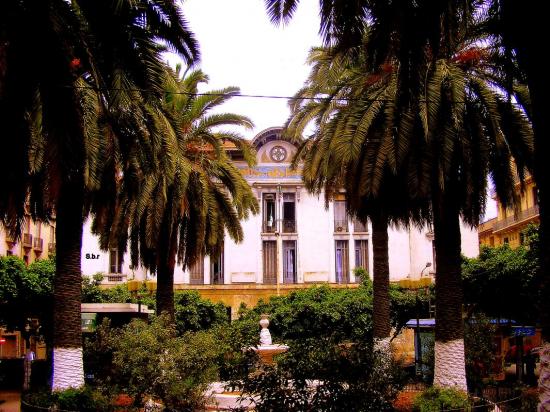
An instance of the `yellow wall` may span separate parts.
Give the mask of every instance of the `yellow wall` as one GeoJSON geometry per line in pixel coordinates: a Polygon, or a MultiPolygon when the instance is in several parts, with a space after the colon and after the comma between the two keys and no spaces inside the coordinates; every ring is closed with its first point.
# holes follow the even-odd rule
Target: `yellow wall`
{"type": "MultiPolygon", "coordinates": [[[[28,265],[38,259],[46,259],[49,255],[49,244],[55,245],[55,223],[42,223],[33,221],[29,215],[22,226],[22,233],[20,238],[17,242],[13,242],[7,234],[4,228],[0,227],[0,255],[14,255],[24,259],[28,265]],[[33,237],[29,248],[23,244],[23,234],[29,234],[33,237]],[[40,251],[39,242],[34,243],[36,239],[42,239],[42,246],[40,251]]],[[[51,253],[55,253],[55,249],[51,253]]]]}
{"type": "MultiPolygon", "coordinates": [[[[507,243],[513,248],[518,247],[521,243],[522,238],[521,233],[530,223],[539,223],[538,204],[536,197],[536,187],[530,175],[526,180],[525,188],[520,194],[520,207],[519,212],[515,213],[513,209],[504,209],[497,198],[497,217],[481,224],[478,227],[480,245],[493,246],[500,246],[507,243]]],[[[520,190],[518,184],[518,191],[520,190]]]]}

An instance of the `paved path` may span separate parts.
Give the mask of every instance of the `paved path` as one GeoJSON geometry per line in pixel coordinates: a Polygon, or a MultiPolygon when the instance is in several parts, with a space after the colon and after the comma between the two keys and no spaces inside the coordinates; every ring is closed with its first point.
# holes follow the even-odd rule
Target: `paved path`
{"type": "Polygon", "coordinates": [[[0,391],[0,412],[20,412],[20,392],[16,391],[0,391]]]}

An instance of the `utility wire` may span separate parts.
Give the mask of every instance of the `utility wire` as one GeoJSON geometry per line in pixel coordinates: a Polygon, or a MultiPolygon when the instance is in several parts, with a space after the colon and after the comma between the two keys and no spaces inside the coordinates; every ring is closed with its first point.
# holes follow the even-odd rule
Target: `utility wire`
{"type": "MultiPolygon", "coordinates": [[[[396,99],[379,99],[381,98],[372,99],[344,97],[337,98],[313,96],[315,97],[297,96],[263,95],[259,94],[244,94],[239,92],[219,93],[215,93],[207,92],[203,93],[197,92],[186,92],[180,91],[176,92],[172,91],[164,90],[165,93],[175,95],[200,96],[225,97],[257,98],[266,99],[306,100],[328,101],[332,100],[344,102],[356,101],[373,102],[392,102],[396,99]]],[[[145,93],[151,93],[150,91],[138,88],[119,88],[105,87],[83,86],[74,86],[66,85],[61,88],[86,89],[100,91],[131,91],[145,93]]],[[[423,103],[430,102],[424,99],[420,99],[418,102],[423,103]]],[[[453,103],[466,103],[466,101],[453,101],[453,103]]],[[[515,106],[519,106],[516,102],[512,102],[515,106]]]]}

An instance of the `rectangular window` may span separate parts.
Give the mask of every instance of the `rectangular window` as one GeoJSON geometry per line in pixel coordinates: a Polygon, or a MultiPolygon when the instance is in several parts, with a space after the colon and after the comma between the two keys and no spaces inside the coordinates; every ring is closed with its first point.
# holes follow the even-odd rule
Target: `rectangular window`
{"type": "Polygon", "coordinates": [[[216,256],[211,256],[210,273],[211,271],[211,284],[224,284],[224,257],[223,250],[216,256]]]}
{"type": "Polygon", "coordinates": [[[363,267],[367,272],[369,267],[368,254],[368,240],[355,240],[355,267],[363,267]]]}
{"type": "Polygon", "coordinates": [[[263,241],[263,284],[277,284],[277,248],[276,241],[263,241]]]}
{"type": "Polygon", "coordinates": [[[117,249],[110,249],[109,259],[109,263],[110,273],[115,273],[122,274],[123,253],[117,249]]]}
{"type": "Polygon", "coordinates": [[[37,238],[41,238],[41,222],[36,222],[35,225],[35,237],[37,238]]]}
{"type": "Polygon", "coordinates": [[[283,233],[292,233],[296,232],[295,206],[295,193],[283,193],[283,233]]]}
{"type": "Polygon", "coordinates": [[[190,281],[188,282],[191,284],[204,284],[204,261],[203,256],[199,256],[196,260],[189,268],[190,281]]]}
{"type": "Polygon", "coordinates": [[[283,241],[283,279],[284,283],[296,283],[296,261],[297,263],[296,254],[296,241],[283,241]]]}
{"type": "Polygon", "coordinates": [[[348,244],[348,240],[335,240],[335,258],[336,280],[337,283],[349,283],[349,263],[348,244]]]}
{"type": "Polygon", "coordinates": [[[263,196],[263,233],[272,233],[276,231],[276,205],[275,201],[276,197],[274,193],[265,193],[263,196]]]}
{"type": "Polygon", "coordinates": [[[334,201],[334,228],[335,232],[341,232],[345,233],[348,232],[348,222],[346,210],[346,201],[334,201]]]}

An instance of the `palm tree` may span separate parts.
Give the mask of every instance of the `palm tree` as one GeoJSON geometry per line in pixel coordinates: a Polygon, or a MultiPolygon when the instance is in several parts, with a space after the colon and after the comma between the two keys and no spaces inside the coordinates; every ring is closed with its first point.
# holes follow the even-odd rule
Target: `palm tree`
{"type": "Polygon", "coordinates": [[[391,329],[390,316],[388,244],[388,224],[407,226],[413,222],[420,224],[429,220],[429,206],[427,200],[412,198],[404,181],[390,171],[396,161],[394,152],[387,153],[376,162],[379,168],[374,167],[379,144],[373,146],[370,142],[384,137],[384,126],[389,120],[385,119],[389,109],[383,107],[367,121],[371,123],[351,136],[344,123],[348,117],[371,115],[356,109],[350,101],[357,97],[355,93],[360,88],[363,98],[382,99],[385,93],[394,89],[391,77],[372,72],[365,83],[364,65],[360,51],[342,52],[334,49],[318,48],[310,52],[309,61],[313,66],[305,86],[296,94],[291,102],[291,116],[286,125],[285,132],[300,141],[303,131],[312,120],[316,123],[316,129],[313,137],[303,142],[294,161],[295,166],[303,160],[303,176],[306,187],[311,191],[318,193],[324,191],[327,203],[339,189],[345,189],[348,196],[347,207],[348,213],[364,223],[370,218],[372,225],[373,259],[374,324],[373,337],[379,341],[389,338],[391,329]],[[368,89],[363,86],[369,82],[368,89]]]}
{"type": "MultiPolygon", "coordinates": [[[[434,224],[437,269],[436,294],[436,361],[435,384],[442,386],[459,386],[466,389],[461,308],[462,300],[460,281],[460,239],[459,216],[472,225],[476,224],[484,208],[487,175],[491,173],[500,199],[512,205],[514,198],[513,185],[515,174],[522,180],[524,167],[531,167],[532,145],[531,129],[524,113],[506,101],[505,96],[494,88],[497,84],[490,58],[491,51],[473,46],[465,36],[450,58],[426,59],[420,76],[425,79],[424,86],[416,89],[422,93],[411,100],[406,96],[410,108],[400,104],[404,98],[400,90],[399,61],[384,65],[379,72],[364,74],[362,83],[352,81],[340,90],[347,90],[348,96],[333,94],[331,89],[325,89],[324,116],[317,115],[319,130],[325,130],[312,151],[325,154],[311,160],[324,173],[329,184],[348,185],[348,197],[358,202],[376,199],[383,191],[385,174],[389,170],[400,181],[405,181],[412,199],[430,199],[434,224]],[[518,166],[516,171],[511,166],[512,153],[518,166]]],[[[305,122],[309,116],[297,116],[299,122],[305,122]]]]}
{"type": "Polygon", "coordinates": [[[106,248],[114,242],[122,250],[126,249],[126,240],[129,236],[133,266],[141,264],[152,272],[157,272],[157,313],[166,312],[174,319],[174,298],[173,285],[176,260],[186,268],[206,254],[216,255],[222,246],[226,230],[233,240],[241,242],[243,235],[240,220],[247,217],[250,212],[256,213],[258,209],[257,201],[245,179],[232,163],[224,149],[224,144],[231,142],[242,149],[246,159],[252,164],[253,159],[251,147],[237,132],[221,131],[219,127],[238,126],[250,129],[253,123],[246,117],[231,113],[209,113],[239,92],[237,88],[231,87],[198,96],[198,84],[208,82],[207,76],[200,71],[193,71],[181,77],[179,68],[171,74],[165,87],[167,91],[158,121],[164,124],[166,134],[170,135],[170,145],[165,148],[160,170],[154,173],[143,174],[138,191],[134,192],[122,185],[117,213],[109,219],[96,220],[94,230],[111,236],[103,236],[102,246],[106,248]]]}
{"type": "Polygon", "coordinates": [[[36,219],[46,219],[55,214],[57,239],[54,318],[54,353],[53,390],[83,385],[80,291],[81,278],[80,261],[83,221],[88,212],[94,194],[106,182],[116,177],[115,168],[104,168],[103,160],[116,156],[126,156],[144,137],[147,127],[137,127],[143,124],[142,112],[127,95],[151,98],[158,93],[162,75],[160,53],[166,47],[157,45],[156,40],[162,41],[190,62],[198,57],[198,48],[173,1],[76,1],[52,0],[37,2],[25,1],[3,3],[0,15],[0,119],[4,146],[10,154],[0,166],[5,178],[4,190],[0,196],[0,215],[4,224],[17,236],[26,207],[36,219]],[[144,90],[154,94],[146,95],[137,90],[144,90]]]}

